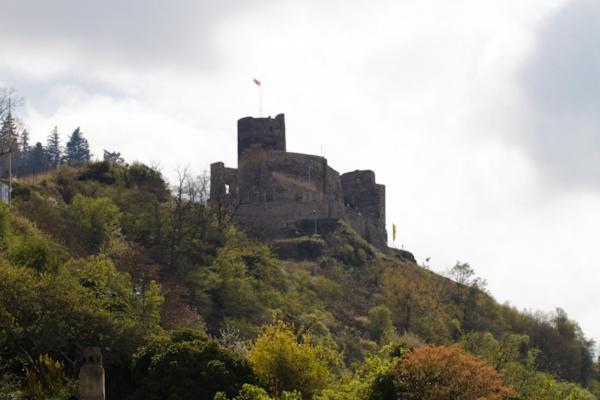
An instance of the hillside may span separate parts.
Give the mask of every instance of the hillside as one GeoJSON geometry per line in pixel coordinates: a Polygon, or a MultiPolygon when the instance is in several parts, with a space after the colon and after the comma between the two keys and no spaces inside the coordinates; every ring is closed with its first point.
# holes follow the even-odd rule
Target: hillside
{"type": "MultiPolygon", "coordinates": [[[[395,367],[398,357],[397,349],[425,348],[427,344],[445,346],[460,342],[464,350],[481,357],[503,374],[504,382],[518,399],[595,398],[600,392],[598,370],[592,349],[594,344],[563,311],[531,314],[497,303],[468,264],[457,263],[446,278],[416,264],[410,253],[398,250],[387,254],[371,246],[344,223],[333,224],[317,238],[300,232],[296,238],[267,241],[249,236],[231,224],[230,212],[207,206],[209,178],[185,174],[171,187],[157,170],[141,164],[126,166],[100,161],[77,168],[66,167],[16,182],[13,208],[0,207],[0,394],[19,393],[27,398],[69,398],[75,387],[79,353],[90,343],[102,347],[107,378],[107,399],[151,398],[152,380],[163,379],[148,365],[166,354],[181,354],[182,349],[210,348],[214,358],[229,368],[228,381],[210,380],[216,387],[192,398],[212,398],[218,390],[232,397],[245,382],[262,386],[275,398],[285,398],[283,393],[265,383],[255,361],[256,346],[268,332],[295,332],[301,344],[310,342],[332,354],[328,369],[329,380],[300,394],[322,399],[385,399],[377,387],[395,367]],[[174,353],[160,353],[170,346],[178,347],[174,353]]],[[[174,369],[159,390],[175,390],[190,372],[174,369]]],[[[195,390],[180,390],[191,397],[195,390]]]]}

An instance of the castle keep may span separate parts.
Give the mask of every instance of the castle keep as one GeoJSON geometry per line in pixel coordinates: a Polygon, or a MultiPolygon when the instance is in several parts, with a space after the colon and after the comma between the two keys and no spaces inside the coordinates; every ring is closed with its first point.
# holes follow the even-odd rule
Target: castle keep
{"type": "Polygon", "coordinates": [[[213,205],[232,209],[235,223],[248,230],[272,237],[289,237],[302,230],[312,232],[308,227],[342,219],[349,223],[368,242],[380,248],[387,248],[387,234],[385,226],[385,186],[376,183],[374,171],[358,170],[340,175],[337,171],[330,167],[326,158],[318,156],[287,152],[284,115],[280,114],[273,118],[258,118],[248,117],[238,120],[238,169],[228,168],[221,162],[211,164],[210,200],[213,205]]]}

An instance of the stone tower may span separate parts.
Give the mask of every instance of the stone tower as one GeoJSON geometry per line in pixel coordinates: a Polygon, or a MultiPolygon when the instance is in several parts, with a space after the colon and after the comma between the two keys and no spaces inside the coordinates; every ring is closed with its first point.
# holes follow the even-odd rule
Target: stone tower
{"type": "Polygon", "coordinates": [[[79,376],[79,400],[105,400],[105,385],[104,370],[102,364],[102,355],[99,347],[88,347],[84,349],[83,356],[82,365],[79,376]]]}
{"type": "Polygon", "coordinates": [[[249,149],[253,146],[259,146],[265,151],[286,151],[285,122],[283,114],[279,114],[274,118],[269,117],[265,118],[256,118],[248,117],[238,120],[238,160],[241,158],[245,151],[249,149]]]}

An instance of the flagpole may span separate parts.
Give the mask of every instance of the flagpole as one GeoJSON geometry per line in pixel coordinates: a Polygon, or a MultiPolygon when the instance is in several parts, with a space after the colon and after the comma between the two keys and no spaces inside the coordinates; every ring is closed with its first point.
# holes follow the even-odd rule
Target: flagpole
{"type": "Polygon", "coordinates": [[[254,78],[253,81],[259,88],[259,117],[262,118],[262,84],[261,79],[254,78]]]}
{"type": "Polygon", "coordinates": [[[263,84],[259,85],[259,105],[260,103],[259,110],[259,117],[263,118],[262,117],[262,85],[263,84]]]}
{"type": "Polygon", "coordinates": [[[260,104],[259,113],[259,117],[263,118],[262,117],[262,80],[263,79],[259,78],[259,83],[260,81],[259,88],[259,106],[260,104]]]}

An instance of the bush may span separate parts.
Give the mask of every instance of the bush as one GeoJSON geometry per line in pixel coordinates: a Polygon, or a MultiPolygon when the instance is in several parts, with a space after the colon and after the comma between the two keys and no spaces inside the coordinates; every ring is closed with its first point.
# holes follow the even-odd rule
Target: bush
{"type": "Polygon", "coordinates": [[[22,266],[33,268],[41,272],[57,272],[60,262],[60,260],[56,250],[49,240],[39,235],[33,235],[28,238],[19,238],[10,250],[9,255],[10,260],[15,264],[22,266]]]}
{"type": "Polygon", "coordinates": [[[134,382],[137,389],[132,398],[142,400],[212,400],[219,391],[227,395],[232,396],[238,393],[244,383],[255,383],[255,378],[249,365],[244,359],[219,345],[205,336],[192,330],[174,331],[170,338],[160,337],[141,349],[136,355],[134,365],[134,382]]]}
{"type": "Polygon", "coordinates": [[[410,400],[469,400],[473,399],[484,400],[498,400],[507,399],[514,395],[514,391],[503,383],[503,376],[484,360],[478,357],[467,354],[457,346],[427,346],[415,350],[406,354],[392,372],[397,392],[399,398],[410,400]]]}
{"type": "Polygon", "coordinates": [[[297,337],[291,328],[279,320],[275,324],[264,327],[262,334],[251,346],[248,358],[255,373],[263,384],[267,387],[276,398],[281,398],[284,391],[300,391],[304,399],[309,399],[323,388],[330,382],[331,376],[330,366],[337,361],[336,356],[332,351],[318,344],[313,344],[310,335],[301,334],[297,337]]]}

